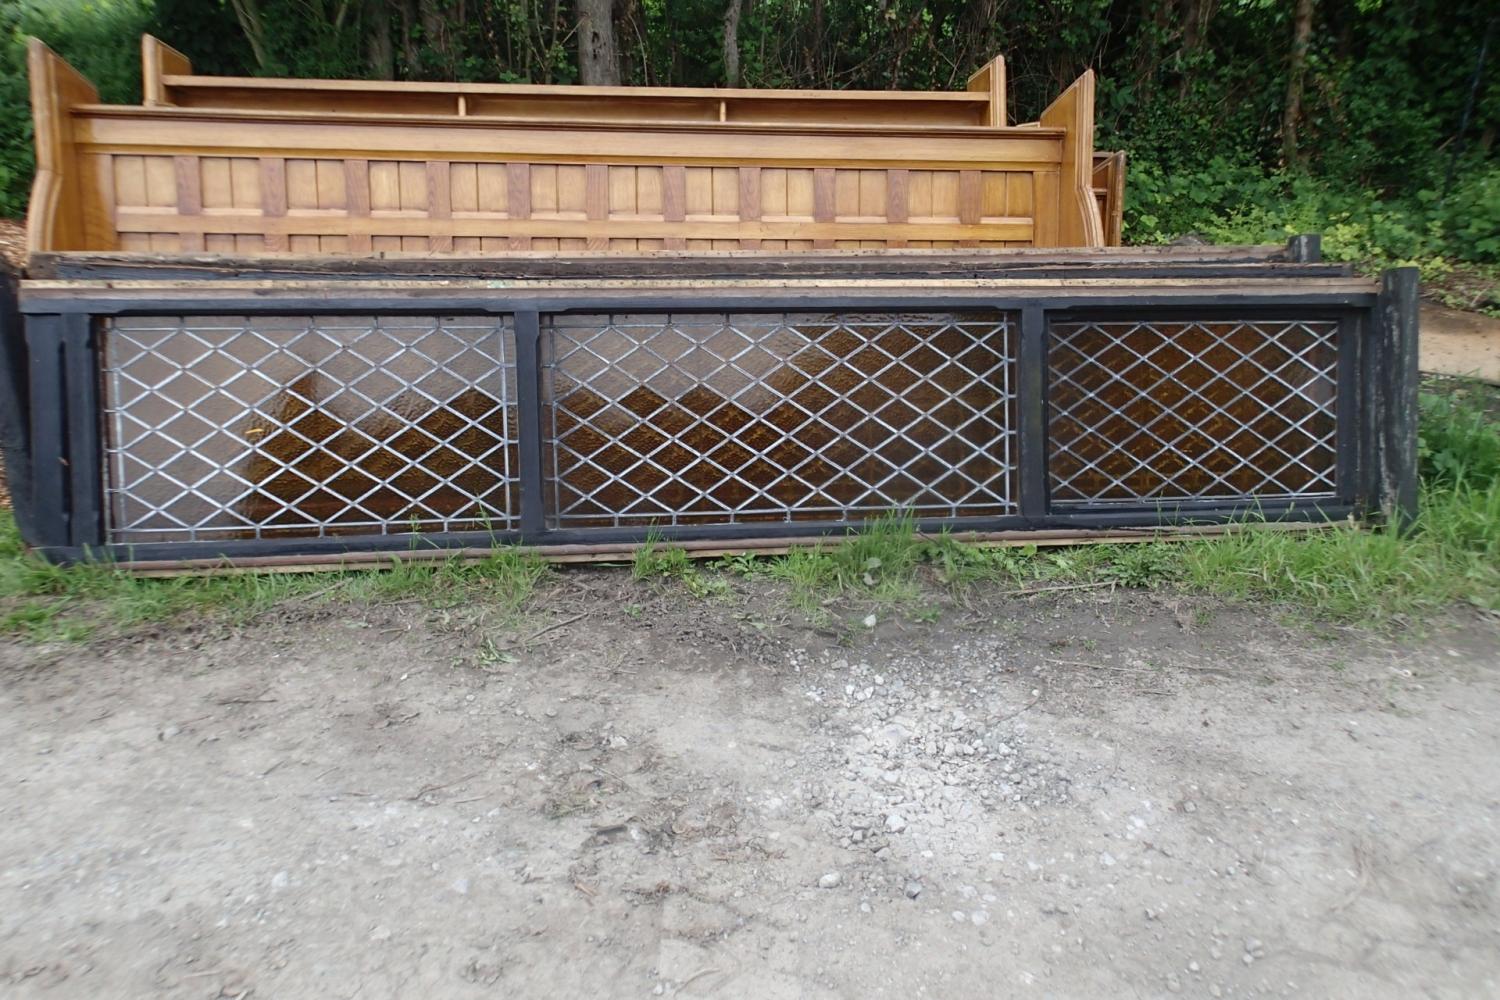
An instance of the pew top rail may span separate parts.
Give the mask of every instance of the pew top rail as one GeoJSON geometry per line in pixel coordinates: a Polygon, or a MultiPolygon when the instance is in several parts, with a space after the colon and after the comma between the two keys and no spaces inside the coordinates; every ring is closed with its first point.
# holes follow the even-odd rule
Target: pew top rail
{"type": "Polygon", "coordinates": [[[188,58],[148,35],[142,40],[143,100],[141,105],[103,105],[91,84],[35,38],[28,51],[38,166],[28,222],[29,252],[252,256],[511,255],[515,254],[790,253],[1105,247],[1119,243],[1124,164],[1093,149],[1094,78],[1086,71],[1031,124],[1008,121],[1004,58],[987,62],[958,93],[659,88],[233,78],[195,75],[188,58]]]}

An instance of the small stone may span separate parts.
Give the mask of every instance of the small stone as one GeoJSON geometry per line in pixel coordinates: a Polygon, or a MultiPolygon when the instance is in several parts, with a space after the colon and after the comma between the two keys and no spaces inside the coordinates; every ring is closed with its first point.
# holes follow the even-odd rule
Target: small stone
{"type": "Polygon", "coordinates": [[[547,708],[544,713],[547,718],[556,718],[558,714],[557,710],[553,708],[547,708]]]}
{"type": "Polygon", "coordinates": [[[629,747],[628,740],[624,737],[616,735],[610,739],[609,745],[611,749],[618,750],[623,750],[629,747]]]}
{"type": "Polygon", "coordinates": [[[905,883],[904,890],[904,894],[910,899],[916,899],[924,889],[920,881],[912,880],[905,883]]]}
{"type": "Polygon", "coordinates": [[[1247,952],[1242,955],[1242,960],[1247,966],[1252,964],[1255,960],[1255,956],[1248,952],[1247,952]]]}
{"type": "Polygon", "coordinates": [[[289,874],[284,870],[276,872],[271,879],[271,887],[278,890],[286,888],[289,883],[289,874]]]}
{"type": "Polygon", "coordinates": [[[868,914],[872,913],[872,906],[867,902],[861,902],[859,908],[861,913],[868,914]]]}
{"type": "Polygon", "coordinates": [[[967,915],[962,911],[956,910],[952,912],[952,918],[957,922],[967,922],[967,915]]]}
{"type": "Polygon", "coordinates": [[[886,817],[885,826],[888,833],[899,833],[903,831],[907,828],[907,820],[898,813],[893,813],[886,817]]]}
{"type": "Polygon", "coordinates": [[[1217,984],[1211,984],[1209,987],[1209,992],[1212,997],[1219,998],[1223,996],[1221,987],[1217,984]]]}
{"type": "Polygon", "coordinates": [[[1099,857],[1099,862],[1101,866],[1108,867],[1113,867],[1116,863],[1116,859],[1108,852],[1102,852],[1099,857]]]}
{"type": "Polygon", "coordinates": [[[982,926],[988,922],[989,916],[987,912],[982,910],[975,910],[970,915],[970,920],[977,926],[982,926]]]}
{"type": "Polygon", "coordinates": [[[1195,960],[1189,962],[1187,967],[1189,972],[1196,973],[1200,972],[1201,968],[1200,964],[1195,960]]]}
{"type": "Polygon", "coordinates": [[[826,873],[819,878],[817,883],[820,888],[826,889],[830,889],[838,887],[842,880],[840,872],[835,871],[826,873]]]}
{"type": "Polygon", "coordinates": [[[876,626],[878,620],[875,614],[872,613],[866,616],[863,620],[864,627],[872,629],[876,626]]]}

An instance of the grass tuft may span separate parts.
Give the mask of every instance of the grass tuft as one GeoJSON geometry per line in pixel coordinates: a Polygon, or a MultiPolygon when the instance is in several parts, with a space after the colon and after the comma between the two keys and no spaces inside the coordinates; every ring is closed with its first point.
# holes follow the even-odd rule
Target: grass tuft
{"type": "MultiPolygon", "coordinates": [[[[931,617],[929,580],[966,600],[984,585],[1020,588],[1035,582],[1109,582],[1128,587],[1175,586],[1210,594],[1293,603],[1330,617],[1376,623],[1460,601],[1500,610],[1500,392],[1479,383],[1451,381],[1446,392],[1423,392],[1420,453],[1423,485],[1418,520],[1405,532],[1345,524],[1310,533],[1245,530],[1227,536],[1186,541],[1051,549],[975,547],[946,535],[922,536],[909,513],[882,517],[859,535],[775,557],[733,556],[699,569],[682,549],[665,545],[655,533],[636,551],[631,572],[637,580],[676,580],[700,600],[731,597],[730,576],[783,581],[793,604],[817,619],[838,599],[909,607],[916,618],[931,617]]],[[[388,570],[306,575],[282,574],[142,579],[99,565],[56,567],[26,552],[9,513],[0,512],[0,633],[41,641],[71,641],[196,613],[213,613],[243,622],[286,600],[384,601],[416,598],[438,607],[481,600],[509,612],[520,611],[548,570],[542,559],[501,546],[482,562],[394,560],[388,570]]]]}

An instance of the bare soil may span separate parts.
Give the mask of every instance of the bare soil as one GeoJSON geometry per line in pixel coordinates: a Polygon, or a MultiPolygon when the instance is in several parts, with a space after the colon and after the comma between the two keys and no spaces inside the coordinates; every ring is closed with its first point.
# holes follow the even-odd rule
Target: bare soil
{"type": "Polygon", "coordinates": [[[697,601],[676,584],[636,584],[616,569],[558,574],[522,621],[503,622],[485,608],[297,603],[244,627],[205,621],[87,647],[0,646],[0,991],[11,997],[338,998],[526,996],[843,997],[1165,996],[1471,997],[1500,995],[1500,625],[1465,619],[1414,640],[1281,623],[1277,613],[1169,595],[1078,590],[1022,599],[980,595],[923,625],[878,613],[875,628],[808,627],[767,584],[737,582],[732,601],[697,601]]]}

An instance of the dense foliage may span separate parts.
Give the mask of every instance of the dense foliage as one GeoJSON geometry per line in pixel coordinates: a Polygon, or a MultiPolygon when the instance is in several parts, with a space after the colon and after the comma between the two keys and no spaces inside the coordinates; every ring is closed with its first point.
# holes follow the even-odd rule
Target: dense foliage
{"type": "Polygon", "coordinates": [[[0,63],[5,113],[0,120],[0,213],[22,212],[30,167],[21,38],[36,33],[98,84],[106,101],[131,99],[138,88],[137,35],[147,29],[190,55],[201,73],[574,83],[581,77],[578,20],[586,9],[612,11],[618,63],[607,70],[624,83],[867,88],[955,88],[990,55],[1007,54],[1013,119],[1028,120],[1085,66],[1099,71],[1099,145],[1131,153],[1127,225],[1130,240],[1154,243],[1192,232],[1212,240],[1279,240],[1292,231],[1322,230],[1333,255],[1381,263],[1395,260],[1500,262],[1500,165],[1494,146],[1500,119],[1500,17],[1488,0],[1182,0],[1157,4],[1102,0],[253,0],[0,0],[0,63]],[[1470,88],[1487,31],[1491,57],[1477,89],[1470,88]]]}

